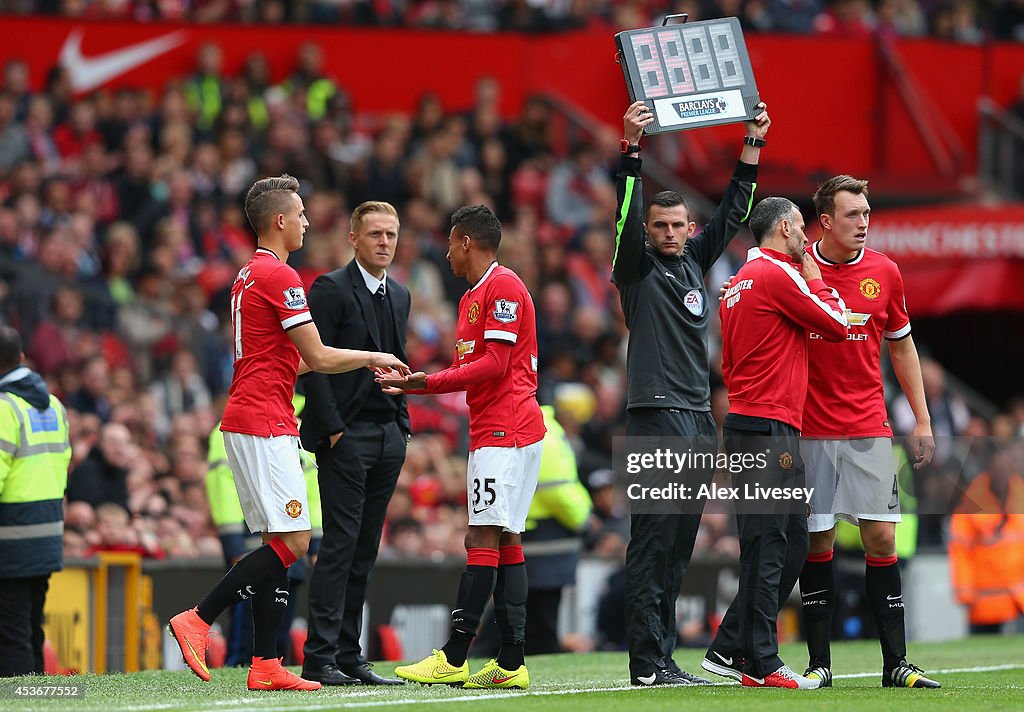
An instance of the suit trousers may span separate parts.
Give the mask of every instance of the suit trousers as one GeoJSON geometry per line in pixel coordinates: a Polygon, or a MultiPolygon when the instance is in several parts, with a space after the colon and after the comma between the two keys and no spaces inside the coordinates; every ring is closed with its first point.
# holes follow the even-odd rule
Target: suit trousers
{"type": "Polygon", "coordinates": [[[317,451],[318,475],[323,517],[323,537],[315,566],[310,581],[308,634],[304,649],[304,668],[312,669],[329,664],[348,666],[366,662],[359,644],[363,610],[370,572],[376,560],[387,509],[405,458],[406,438],[396,422],[380,424],[357,421],[350,423],[335,447],[326,446],[317,451]]]}

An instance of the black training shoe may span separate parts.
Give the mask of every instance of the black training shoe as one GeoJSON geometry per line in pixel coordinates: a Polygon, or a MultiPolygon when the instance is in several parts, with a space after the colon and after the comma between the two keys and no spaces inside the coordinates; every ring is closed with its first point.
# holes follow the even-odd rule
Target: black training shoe
{"type": "Polygon", "coordinates": [[[710,648],[705,655],[701,663],[701,667],[708,672],[738,681],[742,681],[742,673],[745,660],[737,656],[726,656],[710,648]]]}
{"type": "Polygon", "coordinates": [[[638,686],[679,685],[709,684],[709,681],[698,678],[681,671],[677,673],[667,668],[659,668],[647,675],[636,675],[632,676],[630,681],[631,685],[638,686]]]}
{"type": "Polygon", "coordinates": [[[920,668],[903,660],[898,666],[890,670],[883,670],[882,679],[882,687],[923,688],[937,689],[941,687],[940,683],[926,677],[920,668]]]}
{"type": "Polygon", "coordinates": [[[816,666],[814,667],[808,667],[804,674],[804,677],[820,680],[819,688],[832,687],[832,674],[830,668],[823,666],[816,666]]]}
{"type": "Polygon", "coordinates": [[[700,686],[712,684],[710,680],[691,674],[681,669],[673,672],[677,678],[683,681],[681,684],[690,685],[696,685],[700,686]]]}

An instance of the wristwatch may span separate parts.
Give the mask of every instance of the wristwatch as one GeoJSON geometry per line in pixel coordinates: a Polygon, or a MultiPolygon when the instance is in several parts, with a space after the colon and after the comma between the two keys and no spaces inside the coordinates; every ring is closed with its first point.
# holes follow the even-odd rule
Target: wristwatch
{"type": "Polygon", "coordinates": [[[641,146],[638,144],[630,144],[627,139],[623,138],[620,142],[620,153],[624,155],[634,153],[639,153],[641,150],[641,146]]]}
{"type": "Polygon", "coordinates": [[[743,144],[758,148],[762,148],[767,144],[765,139],[749,136],[745,136],[743,140],[743,144]]]}

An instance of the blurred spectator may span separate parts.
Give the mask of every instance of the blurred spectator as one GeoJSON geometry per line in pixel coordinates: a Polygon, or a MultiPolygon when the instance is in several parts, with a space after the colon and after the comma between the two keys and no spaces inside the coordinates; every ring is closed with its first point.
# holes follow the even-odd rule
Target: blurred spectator
{"type": "MultiPolygon", "coordinates": [[[[931,425],[936,447],[932,462],[937,466],[943,464],[949,457],[952,452],[954,444],[953,438],[961,434],[968,424],[970,416],[969,410],[963,400],[948,388],[945,369],[933,359],[926,357],[921,357],[922,380],[931,418],[931,425]]],[[[916,421],[909,404],[901,392],[892,404],[889,410],[895,430],[903,435],[913,432],[916,421]]]]}
{"type": "Polygon", "coordinates": [[[577,143],[570,150],[568,158],[560,162],[552,169],[547,186],[546,208],[549,219],[557,225],[574,230],[590,225],[595,217],[595,208],[607,199],[609,193],[614,194],[614,187],[607,173],[598,162],[595,149],[587,143],[577,143]]]}
{"type": "Polygon", "coordinates": [[[84,303],[80,289],[71,285],[61,285],[52,293],[50,309],[52,318],[45,319],[40,323],[33,336],[33,346],[29,355],[38,372],[45,377],[54,372],[58,367],[66,365],[77,365],[79,355],[78,351],[81,319],[83,314],[84,303]]]}
{"type": "Polygon", "coordinates": [[[7,171],[31,156],[31,146],[29,134],[24,125],[17,118],[17,97],[7,91],[0,91],[0,171],[7,171]]]}
{"type": "Polygon", "coordinates": [[[195,125],[200,131],[205,133],[211,130],[221,111],[223,94],[222,73],[223,54],[220,46],[210,41],[200,46],[197,57],[195,74],[185,83],[184,90],[187,103],[195,118],[195,125]]]}
{"type": "Polygon", "coordinates": [[[303,103],[308,118],[313,121],[319,121],[326,115],[329,100],[339,92],[338,87],[334,80],[324,74],[324,63],[322,49],[317,43],[307,42],[299,48],[295,70],[283,86],[285,92],[303,103]]]}
{"type": "Polygon", "coordinates": [[[101,428],[97,445],[91,450],[87,458],[72,471],[68,481],[67,498],[70,503],[83,502],[97,509],[104,504],[114,504],[127,511],[128,507],[128,497],[127,480],[131,440],[130,432],[124,425],[117,423],[108,423],[101,428]]]}
{"type": "Polygon", "coordinates": [[[211,405],[211,395],[204,380],[197,370],[197,361],[192,352],[186,349],[180,349],[173,355],[168,373],[150,387],[161,417],[161,423],[157,425],[158,432],[167,432],[171,421],[178,415],[198,411],[208,411],[211,405]]]}
{"type": "Polygon", "coordinates": [[[81,385],[78,390],[68,396],[67,401],[68,408],[79,413],[96,415],[105,424],[110,418],[112,411],[112,405],[107,395],[107,391],[109,387],[109,367],[103,355],[94,355],[85,360],[82,364],[81,375],[81,385]]]}

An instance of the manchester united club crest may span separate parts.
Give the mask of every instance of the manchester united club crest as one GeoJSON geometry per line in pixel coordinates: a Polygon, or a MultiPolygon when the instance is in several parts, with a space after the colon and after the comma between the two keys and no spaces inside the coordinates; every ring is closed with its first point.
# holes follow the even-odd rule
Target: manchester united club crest
{"type": "Polygon", "coordinates": [[[865,278],[860,282],[859,286],[861,294],[866,298],[870,300],[876,300],[880,295],[881,287],[878,281],[872,278],[865,278]]]}
{"type": "Polygon", "coordinates": [[[478,321],[480,314],[481,308],[478,302],[474,301],[470,306],[468,310],[468,320],[470,324],[474,324],[478,321]]]}
{"type": "Polygon", "coordinates": [[[790,452],[786,451],[780,455],[779,460],[779,464],[782,469],[787,471],[791,469],[793,464],[793,458],[790,452]]]}
{"type": "Polygon", "coordinates": [[[298,500],[292,499],[285,506],[285,511],[288,516],[294,519],[299,517],[302,513],[302,504],[298,500]]]}

